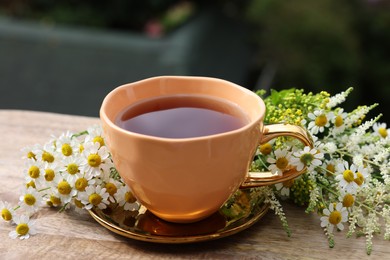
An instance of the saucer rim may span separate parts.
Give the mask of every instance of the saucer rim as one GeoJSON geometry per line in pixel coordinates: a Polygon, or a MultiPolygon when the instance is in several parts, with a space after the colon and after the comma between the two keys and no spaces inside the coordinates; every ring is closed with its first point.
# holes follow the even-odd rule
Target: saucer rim
{"type": "Polygon", "coordinates": [[[93,208],[88,211],[95,221],[96,221],[101,225],[112,232],[125,237],[141,241],[157,243],[168,244],[178,244],[199,242],[204,241],[213,240],[225,237],[230,236],[237,233],[250,227],[262,218],[268,211],[270,206],[266,203],[262,203],[258,205],[252,210],[250,215],[244,218],[238,220],[230,225],[227,225],[222,229],[212,233],[199,235],[187,236],[165,236],[149,234],[147,232],[143,233],[142,231],[131,230],[127,230],[120,227],[111,222],[100,217],[98,211],[102,211],[98,208],[93,208]],[[239,222],[238,224],[235,222],[239,222]]]}

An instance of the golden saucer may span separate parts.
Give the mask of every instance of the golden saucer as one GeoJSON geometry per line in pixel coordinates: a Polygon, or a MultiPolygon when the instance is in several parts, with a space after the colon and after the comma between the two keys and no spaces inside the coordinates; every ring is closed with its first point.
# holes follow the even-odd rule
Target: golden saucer
{"type": "Polygon", "coordinates": [[[92,208],[89,212],[94,219],[100,224],[109,230],[120,235],[133,239],[150,242],[159,243],[172,243],[170,244],[189,243],[203,241],[212,240],[232,235],[245,229],[251,226],[264,216],[269,209],[269,205],[265,203],[261,199],[261,202],[251,203],[252,205],[246,213],[237,215],[235,218],[229,217],[221,210],[206,219],[198,222],[187,224],[180,224],[167,222],[155,216],[142,206],[138,211],[125,211],[121,206],[113,205],[104,210],[97,208],[92,208]]]}

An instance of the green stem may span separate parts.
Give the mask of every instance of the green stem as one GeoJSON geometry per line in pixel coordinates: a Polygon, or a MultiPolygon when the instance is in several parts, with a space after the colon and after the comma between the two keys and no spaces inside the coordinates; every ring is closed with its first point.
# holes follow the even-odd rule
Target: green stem
{"type": "Polygon", "coordinates": [[[318,184],[321,188],[326,190],[336,196],[339,196],[340,194],[331,189],[324,184],[318,180],[317,182],[317,186],[318,184]]]}
{"type": "Polygon", "coordinates": [[[44,188],[37,191],[40,192],[51,189],[51,187],[46,187],[48,188],[44,188]]]}
{"type": "Polygon", "coordinates": [[[265,169],[268,169],[268,167],[263,160],[259,158],[259,160],[262,165],[265,169]]]}
{"type": "Polygon", "coordinates": [[[61,212],[65,211],[66,208],[69,203],[70,202],[66,203],[60,208],[59,212],[61,212]]]}
{"type": "Polygon", "coordinates": [[[88,134],[88,131],[84,130],[86,131],[82,131],[78,133],[72,135],[72,139],[74,137],[78,137],[83,135],[88,134]]]}

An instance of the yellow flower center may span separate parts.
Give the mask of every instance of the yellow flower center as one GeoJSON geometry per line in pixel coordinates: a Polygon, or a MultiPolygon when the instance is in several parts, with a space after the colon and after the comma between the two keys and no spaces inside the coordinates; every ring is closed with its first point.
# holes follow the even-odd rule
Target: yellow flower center
{"type": "Polygon", "coordinates": [[[101,157],[97,154],[90,154],[88,157],[88,164],[92,167],[98,167],[101,163],[101,157]]]}
{"type": "Polygon", "coordinates": [[[111,183],[107,183],[105,186],[105,187],[107,191],[110,195],[111,196],[112,196],[117,192],[117,188],[115,184],[111,183]]]}
{"type": "Polygon", "coordinates": [[[70,163],[67,167],[67,172],[72,175],[77,174],[75,173],[79,172],[79,170],[78,165],[74,163],[70,163]]]}
{"type": "Polygon", "coordinates": [[[354,182],[360,186],[363,184],[364,180],[364,176],[359,172],[357,172],[357,178],[354,179],[354,182]]]}
{"type": "Polygon", "coordinates": [[[342,219],[341,212],[340,212],[336,210],[332,212],[331,213],[329,216],[329,222],[334,225],[336,225],[340,223],[342,219]]]}
{"type": "Polygon", "coordinates": [[[388,135],[387,130],[384,128],[382,127],[378,129],[378,133],[379,133],[381,137],[386,138],[388,135]]]}
{"type": "Polygon", "coordinates": [[[285,157],[281,157],[277,159],[276,163],[275,163],[278,168],[282,170],[284,170],[288,165],[288,161],[285,157]]]}
{"type": "Polygon", "coordinates": [[[264,143],[266,144],[260,145],[260,152],[265,155],[267,155],[271,153],[272,151],[272,145],[268,143],[264,143]]]}
{"type": "Polygon", "coordinates": [[[71,146],[70,145],[66,143],[67,144],[63,144],[61,150],[62,154],[65,156],[69,156],[73,154],[73,151],[71,146]]]}
{"type": "Polygon", "coordinates": [[[28,234],[29,230],[29,228],[27,224],[25,223],[21,223],[17,225],[16,230],[17,234],[21,236],[23,236],[27,234],[28,234]]]}
{"type": "Polygon", "coordinates": [[[36,188],[35,182],[33,181],[29,181],[31,182],[26,183],[26,187],[29,188],[29,187],[36,188]]]}
{"type": "Polygon", "coordinates": [[[136,199],[134,195],[129,191],[125,193],[125,201],[129,203],[133,203],[136,202],[136,199]]]}
{"type": "Polygon", "coordinates": [[[40,171],[38,167],[34,165],[30,167],[28,171],[28,173],[30,177],[35,179],[39,177],[40,173],[40,171]]]}
{"type": "Polygon", "coordinates": [[[343,198],[343,206],[346,207],[350,207],[354,204],[354,200],[355,200],[353,196],[354,195],[348,194],[346,194],[343,198]]]}
{"type": "Polygon", "coordinates": [[[339,115],[335,118],[335,126],[338,127],[342,126],[344,122],[343,118],[339,115]]]}
{"type": "Polygon", "coordinates": [[[95,206],[97,206],[102,202],[102,198],[99,194],[95,193],[94,193],[90,195],[88,199],[91,204],[95,206]]]}
{"type": "Polygon", "coordinates": [[[54,205],[60,205],[61,203],[61,199],[57,197],[52,195],[51,197],[50,195],[50,202],[54,205]]]}
{"type": "Polygon", "coordinates": [[[31,206],[35,204],[36,202],[36,198],[31,194],[25,194],[24,198],[24,202],[28,205],[31,206]]]}
{"type": "Polygon", "coordinates": [[[27,157],[28,159],[32,159],[36,160],[36,155],[32,152],[31,151],[27,153],[27,157]]]}
{"type": "Polygon", "coordinates": [[[82,178],[77,179],[75,183],[75,187],[77,190],[83,192],[81,191],[85,191],[85,189],[88,185],[88,182],[86,178],[82,177],[82,178]]]}
{"type": "Polygon", "coordinates": [[[313,161],[314,157],[311,153],[304,153],[306,154],[302,154],[300,158],[300,160],[304,165],[308,165],[313,161]]]}
{"type": "Polygon", "coordinates": [[[100,147],[105,145],[104,139],[100,136],[97,136],[93,138],[93,142],[98,142],[100,145],[100,147]]]}
{"type": "Polygon", "coordinates": [[[71,188],[70,184],[66,181],[62,181],[58,183],[57,188],[59,193],[63,195],[67,195],[70,194],[71,190],[71,188]]]}
{"type": "Polygon", "coordinates": [[[81,143],[79,146],[79,151],[81,154],[84,150],[84,147],[81,143]]]}
{"type": "Polygon", "coordinates": [[[55,175],[55,173],[53,169],[48,169],[50,168],[46,169],[45,170],[45,174],[44,176],[46,181],[52,181],[54,179],[55,175]]]}
{"type": "Polygon", "coordinates": [[[325,117],[327,116],[323,114],[318,116],[317,116],[315,120],[315,124],[320,127],[322,127],[326,125],[328,121],[327,117],[325,117]]]}
{"type": "Polygon", "coordinates": [[[50,153],[46,151],[44,151],[42,155],[42,160],[47,162],[52,163],[54,160],[54,156],[50,153]]]}
{"type": "Polygon", "coordinates": [[[354,175],[352,171],[350,170],[345,170],[343,173],[343,178],[349,183],[353,181],[354,181],[354,175]]]}
{"type": "Polygon", "coordinates": [[[10,221],[12,219],[12,215],[10,211],[8,209],[4,208],[3,208],[1,212],[1,214],[2,218],[6,221],[10,221]]]}

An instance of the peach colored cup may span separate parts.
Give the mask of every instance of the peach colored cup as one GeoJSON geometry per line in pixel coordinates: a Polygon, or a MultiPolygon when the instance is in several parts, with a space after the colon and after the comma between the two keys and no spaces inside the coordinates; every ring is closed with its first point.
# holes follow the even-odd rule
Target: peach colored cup
{"type": "Polygon", "coordinates": [[[276,125],[264,126],[263,122],[266,109],[263,100],[256,94],[244,88],[230,82],[214,78],[174,76],[161,76],[123,85],[115,89],[106,96],[101,106],[100,115],[107,145],[111,151],[114,164],[125,182],[132,190],[138,201],[154,214],[167,221],[183,223],[197,221],[207,217],[216,212],[237,189],[242,188],[268,185],[288,180],[297,176],[303,172],[292,170],[282,176],[274,176],[269,173],[248,173],[248,169],[258,145],[278,136],[285,135],[294,136],[310,147],[312,142],[301,127],[280,124],[276,125]],[[233,131],[203,137],[175,139],[154,137],[130,132],[119,127],[114,123],[118,114],[132,103],[145,99],[166,95],[176,94],[200,94],[213,96],[225,99],[239,105],[248,116],[250,122],[241,128],[233,131]]]}

